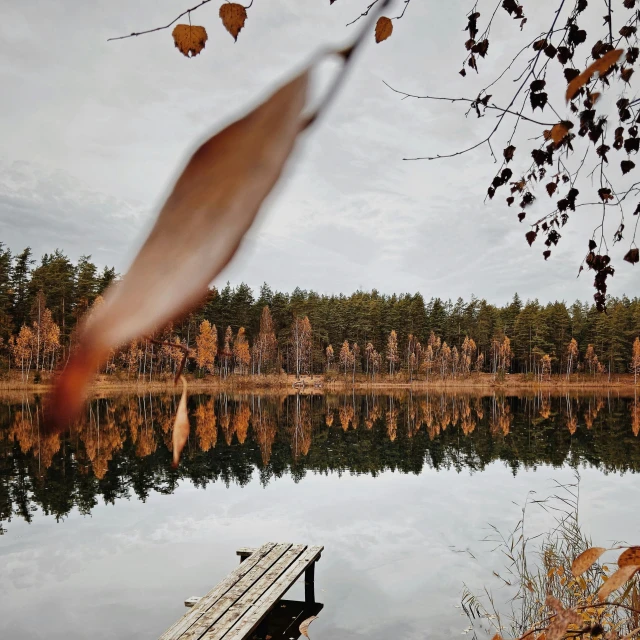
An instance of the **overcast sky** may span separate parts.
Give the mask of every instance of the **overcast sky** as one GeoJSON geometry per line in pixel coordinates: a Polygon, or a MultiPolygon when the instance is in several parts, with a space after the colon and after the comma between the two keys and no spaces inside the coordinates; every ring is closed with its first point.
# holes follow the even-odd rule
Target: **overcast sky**
{"type": "MultiPolygon", "coordinates": [[[[516,210],[505,207],[505,193],[486,205],[483,197],[496,169],[485,147],[452,160],[405,162],[402,157],[451,152],[480,139],[496,120],[464,118],[464,106],[402,99],[383,85],[383,80],[407,92],[470,97],[495,76],[518,48],[548,26],[547,0],[538,0],[522,35],[504,11],[499,12],[487,61],[482,61],[480,78],[459,76],[469,0],[413,0],[403,20],[395,22],[393,37],[377,46],[371,37],[359,56],[342,93],[320,124],[305,136],[286,172],[232,264],[217,281],[246,282],[257,288],[265,280],[278,289],[311,288],[324,293],[349,293],[358,288],[395,292],[420,291],[425,297],[468,298],[473,294],[503,304],[517,291],[523,298],[589,300],[593,294],[591,274],[575,279],[593,225],[587,214],[574,215],[560,244],[545,264],[540,243],[530,249],[523,238],[527,228],[516,221],[516,210]]],[[[205,25],[210,36],[203,54],[187,60],[173,46],[170,30],[110,43],[106,38],[165,24],[193,3],[176,0],[114,0],[98,3],[32,0],[26,3],[5,3],[0,30],[0,80],[2,91],[0,135],[0,240],[16,251],[29,244],[37,255],[61,247],[74,259],[84,253],[123,272],[156,213],[169,185],[196,143],[247,110],[324,46],[347,43],[357,26],[344,26],[370,3],[363,0],[269,0],[255,0],[237,44],[222,26],[215,1],[192,13],[192,23],[205,25]]],[[[633,268],[620,260],[627,248],[616,248],[618,270],[609,287],[613,295],[639,293],[633,268]]],[[[547,212],[549,202],[541,191],[531,217],[547,212]]],[[[493,7],[481,0],[479,10],[488,14],[493,7]]]]}

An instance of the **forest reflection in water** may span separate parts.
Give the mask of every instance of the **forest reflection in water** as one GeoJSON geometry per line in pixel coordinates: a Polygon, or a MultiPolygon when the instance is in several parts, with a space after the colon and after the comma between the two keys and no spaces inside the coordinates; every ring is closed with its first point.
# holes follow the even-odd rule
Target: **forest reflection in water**
{"type": "Polygon", "coordinates": [[[287,473],[299,482],[307,472],[377,474],[387,470],[419,474],[424,467],[479,471],[495,460],[504,461],[516,474],[520,467],[533,468],[538,464],[595,466],[605,471],[640,471],[640,404],[637,399],[605,395],[580,395],[478,396],[463,394],[417,394],[404,390],[385,394],[247,395],[190,395],[188,402],[191,432],[179,469],[171,470],[172,426],[179,397],[174,395],[110,396],[94,397],[87,405],[86,416],[65,435],[45,435],[41,429],[43,398],[39,396],[12,397],[0,401],[0,531],[16,516],[30,522],[38,510],[61,519],[74,508],[88,514],[101,498],[106,504],[134,495],[143,500],[152,492],[172,493],[180,481],[187,478],[200,488],[211,482],[247,484],[256,471],[263,485],[287,473]]]}

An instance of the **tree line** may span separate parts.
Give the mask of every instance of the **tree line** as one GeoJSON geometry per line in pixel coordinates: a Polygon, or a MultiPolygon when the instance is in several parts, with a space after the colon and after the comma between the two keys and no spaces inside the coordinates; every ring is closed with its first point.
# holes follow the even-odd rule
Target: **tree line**
{"type": "MultiPolygon", "coordinates": [[[[518,294],[503,307],[475,297],[468,300],[425,299],[420,293],[386,295],[375,291],[357,291],[349,295],[325,295],[297,288],[291,293],[275,291],[264,283],[256,293],[247,284],[210,289],[208,297],[199,308],[176,323],[143,340],[124,345],[111,353],[102,373],[148,380],[175,374],[187,349],[187,370],[199,376],[261,375],[286,373],[300,375],[332,373],[346,378],[391,376],[411,380],[460,378],[483,372],[499,376],[511,372],[543,377],[553,374],[570,375],[577,371],[596,376],[640,371],[640,299],[608,298],[608,313],[600,313],[592,303],[523,301],[518,294]]],[[[0,243],[0,357],[5,371],[13,367],[27,380],[63,365],[72,350],[77,323],[102,301],[103,291],[118,278],[114,268],[98,269],[87,255],[73,263],[60,249],[43,256],[37,265],[29,248],[15,255],[0,243]]]]}

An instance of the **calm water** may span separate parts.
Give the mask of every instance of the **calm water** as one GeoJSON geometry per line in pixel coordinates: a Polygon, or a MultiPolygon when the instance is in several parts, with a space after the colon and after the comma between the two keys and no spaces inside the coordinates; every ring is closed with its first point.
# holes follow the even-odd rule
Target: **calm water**
{"type": "MultiPolygon", "coordinates": [[[[467,627],[458,607],[462,586],[500,588],[491,573],[503,560],[484,539],[490,523],[507,532],[515,525],[529,490],[544,498],[554,492],[554,481],[567,482],[580,470],[581,522],[599,544],[622,539],[638,542],[640,494],[640,402],[611,395],[514,397],[401,393],[393,395],[332,395],[322,396],[194,395],[190,397],[191,435],[179,469],[171,470],[171,426],[179,398],[169,395],[111,396],[92,399],[84,421],[63,437],[45,436],[41,430],[41,398],[13,396],[0,403],[0,637],[25,639],[156,638],[184,612],[183,599],[203,594],[236,565],[235,548],[273,540],[323,544],[326,549],[316,571],[316,597],[325,607],[310,629],[311,638],[449,638],[467,627]]],[[[547,527],[550,518],[540,509],[530,514],[531,531],[547,527]]],[[[287,597],[304,597],[298,585],[287,597]]]]}

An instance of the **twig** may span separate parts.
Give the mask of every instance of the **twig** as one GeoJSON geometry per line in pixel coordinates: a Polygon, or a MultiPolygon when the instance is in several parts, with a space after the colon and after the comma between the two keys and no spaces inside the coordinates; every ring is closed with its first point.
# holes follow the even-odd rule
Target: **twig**
{"type": "Polygon", "coordinates": [[[128,35],[117,37],[109,38],[107,41],[119,40],[142,35],[162,30],[167,29],[177,22],[179,19],[195,10],[208,3],[212,0],[202,0],[199,4],[185,11],[179,15],[170,22],[167,25],[138,32],[134,32],[128,35]]]}
{"type": "Polygon", "coordinates": [[[346,25],[346,26],[350,26],[356,22],[360,19],[368,15],[371,10],[380,0],[373,0],[373,2],[369,5],[365,11],[353,20],[346,25]]]}

